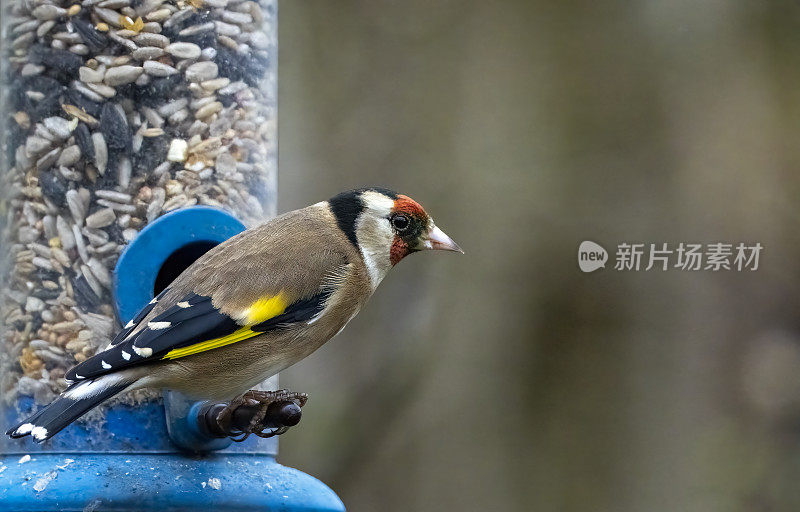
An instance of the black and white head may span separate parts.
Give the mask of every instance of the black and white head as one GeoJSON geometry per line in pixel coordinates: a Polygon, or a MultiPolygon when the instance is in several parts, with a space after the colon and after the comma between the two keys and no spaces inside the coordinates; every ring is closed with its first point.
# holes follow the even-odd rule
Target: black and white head
{"type": "Polygon", "coordinates": [[[383,188],[364,188],[344,192],[330,199],[329,203],[339,226],[348,238],[359,250],[369,271],[373,287],[377,287],[390,268],[409,254],[424,250],[442,250],[463,252],[459,246],[437,226],[421,205],[409,197],[383,188]]]}

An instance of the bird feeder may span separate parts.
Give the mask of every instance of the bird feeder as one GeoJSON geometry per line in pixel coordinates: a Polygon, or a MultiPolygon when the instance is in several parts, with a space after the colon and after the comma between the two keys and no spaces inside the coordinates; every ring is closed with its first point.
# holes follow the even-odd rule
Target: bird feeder
{"type": "MultiPolygon", "coordinates": [[[[0,252],[0,416],[4,429],[46,404],[65,388],[64,372],[105,346],[116,331],[199,256],[237,232],[276,214],[276,111],[277,6],[275,0],[109,0],[80,2],[0,0],[0,252]]],[[[138,390],[111,400],[44,443],[4,438],[0,441],[0,502],[3,510],[179,510],[205,508],[232,510],[344,510],[339,498],[319,480],[276,463],[277,438],[253,438],[234,444],[227,436],[236,425],[219,426],[208,420],[217,404],[196,403],[177,394],[138,390]]],[[[275,426],[296,424],[299,410],[288,405],[267,414],[275,426]]],[[[277,387],[277,378],[263,384],[265,389],[277,387]]]]}

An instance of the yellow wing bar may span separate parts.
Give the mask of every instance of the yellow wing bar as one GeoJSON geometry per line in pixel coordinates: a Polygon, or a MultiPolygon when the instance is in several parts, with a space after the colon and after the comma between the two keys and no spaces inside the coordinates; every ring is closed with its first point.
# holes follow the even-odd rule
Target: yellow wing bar
{"type": "Polygon", "coordinates": [[[194,344],[189,346],[171,350],[161,359],[174,359],[217,348],[224,346],[253,337],[261,333],[252,331],[249,327],[244,327],[228,335],[194,344]]]}
{"type": "Polygon", "coordinates": [[[256,301],[239,315],[235,318],[247,325],[228,335],[179,348],[170,351],[161,359],[174,359],[221,347],[256,336],[261,333],[252,331],[251,326],[261,323],[284,313],[289,304],[282,290],[276,295],[262,298],[256,301]]]}

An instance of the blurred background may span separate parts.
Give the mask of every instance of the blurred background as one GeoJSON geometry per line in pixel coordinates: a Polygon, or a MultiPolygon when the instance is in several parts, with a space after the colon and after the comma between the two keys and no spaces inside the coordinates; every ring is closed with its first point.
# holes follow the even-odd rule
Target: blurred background
{"type": "Polygon", "coordinates": [[[385,185],[418,199],[467,254],[419,254],[402,261],[347,330],[308,359],[282,374],[282,385],[311,394],[302,425],[281,438],[281,461],[330,483],[351,511],[795,511],[800,509],[800,289],[800,176],[800,143],[800,5],[789,1],[629,2],[456,1],[292,0],[280,4],[280,211],[295,209],[356,186],[385,185]],[[619,242],[760,242],[764,247],[757,272],[615,271],[613,265],[588,275],[577,269],[577,246],[592,239],[613,252],[619,242]]]}

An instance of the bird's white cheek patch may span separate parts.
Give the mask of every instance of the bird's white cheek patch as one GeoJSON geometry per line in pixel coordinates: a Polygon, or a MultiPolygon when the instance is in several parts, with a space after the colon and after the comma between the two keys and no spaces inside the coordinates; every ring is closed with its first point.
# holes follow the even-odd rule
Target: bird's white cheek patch
{"type": "Polygon", "coordinates": [[[373,291],[375,290],[391,267],[390,254],[391,245],[394,237],[391,227],[387,219],[362,216],[359,220],[356,230],[356,235],[363,260],[368,271],[373,291]]]}

